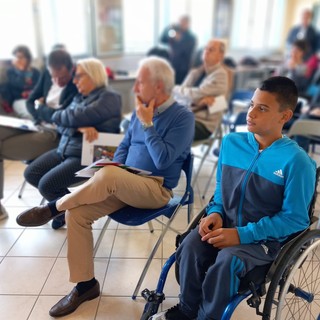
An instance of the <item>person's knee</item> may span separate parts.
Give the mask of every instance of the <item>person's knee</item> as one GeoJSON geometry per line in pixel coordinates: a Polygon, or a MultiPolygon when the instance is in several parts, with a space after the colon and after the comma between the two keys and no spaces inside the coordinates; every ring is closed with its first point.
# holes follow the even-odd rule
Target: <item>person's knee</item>
{"type": "Polygon", "coordinates": [[[97,182],[98,180],[107,181],[114,181],[114,180],[119,178],[119,170],[124,170],[115,166],[105,166],[95,173],[94,178],[97,182]]]}
{"type": "Polygon", "coordinates": [[[237,256],[234,247],[228,247],[219,251],[215,264],[223,265],[228,266],[231,264],[235,256],[237,256]]]}
{"type": "Polygon", "coordinates": [[[35,173],[31,165],[30,165],[26,167],[24,171],[24,177],[27,182],[32,185],[36,187],[38,187],[39,181],[41,177],[40,177],[37,175],[35,173]]]}
{"type": "Polygon", "coordinates": [[[68,227],[72,228],[73,225],[77,225],[86,228],[91,228],[93,221],[88,214],[88,212],[85,208],[85,206],[80,206],[75,208],[67,210],[66,211],[65,216],[66,222],[68,227]]]}
{"type": "Polygon", "coordinates": [[[193,230],[184,238],[177,251],[176,256],[178,263],[183,258],[181,257],[192,256],[199,256],[202,254],[198,254],[202,251],[201,248],[205,243],[201,241],[201,238],[199,234],[197,229],[196,229],[194,230],[193,230]]]}

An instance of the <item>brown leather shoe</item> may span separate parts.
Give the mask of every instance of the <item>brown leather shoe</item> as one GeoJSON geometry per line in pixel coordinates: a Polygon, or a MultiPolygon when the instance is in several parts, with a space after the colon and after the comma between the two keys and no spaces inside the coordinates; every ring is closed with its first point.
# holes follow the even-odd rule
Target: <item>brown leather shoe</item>
{"type": "Polygon", "coordinates": [[[26,210],[19,215],[17,216],[16,221],[19,225],[27,227],[34,227],[43,225],[50,221],[51,219],[60,215],[64,213],[64,211],[57,215],[53,217],[48,205],[43,205],[41,206],[35,207],[31,209],[26,210]]]}
{"type": "Polygon", "coordinates": [[[97,282],[93,288],[84,293],[80,296],[79,295],[77,290],[75,286],[70,293],[59,301],[59,302],[52,307],[49,312],[50,316],[55,317],[59,317],[67,315],[71,313],[77,309],[83,302],[95,299],[96,298],[100,295],[100,286],[98,280],[97,282]]]}

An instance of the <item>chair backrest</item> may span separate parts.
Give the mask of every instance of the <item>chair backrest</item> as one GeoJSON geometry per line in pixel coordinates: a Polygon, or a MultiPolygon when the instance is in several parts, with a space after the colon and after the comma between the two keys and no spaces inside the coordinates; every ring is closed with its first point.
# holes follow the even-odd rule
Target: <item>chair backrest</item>
{"type": "Polygon", "coordinates": [[[312,136],[312,140],[318,137],[320,141],[320,121],[318,120],[305,120],[301,119],[294,122],[290,128],[288,134],[287,132],[287,136],[291,138],[292,137],[297,135],[306,136],[312,136]]]}
{"type": "Polygon", "coordinates": [[[226,65],[224,64],[223,63],[223,67],[226,71],[228,76],[228,91],[226,95],[226,99],[229,100],[230,97],[233,90],[234,82],[234,70],[226,65]]]}
{"type": "MultiPolygon", "coordinates": [[[[237,90],[232,93],[229,102],[229,113],[233,113],[233,104],[235,100],[240,100],[245,102],[248,101],[248,103],[251,99],[254,93],[252,90],[237,90]]],[[[249,106],[249,103],[248,104],[249,106]]]]}

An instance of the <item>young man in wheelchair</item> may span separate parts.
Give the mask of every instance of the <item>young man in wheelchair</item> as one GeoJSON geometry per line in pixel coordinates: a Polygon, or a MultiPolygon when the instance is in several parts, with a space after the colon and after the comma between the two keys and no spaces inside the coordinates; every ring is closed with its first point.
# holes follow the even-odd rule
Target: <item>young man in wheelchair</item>
{"type": "Polygon", "coordinates": [[[316,163],[295,142],[282,135],[282,127],[292,117],[297,101],[297,89],[293,81],[285,77],[273,77],[264,81],[254,93],[247,116],[247,133],[231,133],[223,139],[219,160],[214,198],[206,208],[207,216],[202,219],[199,225],[188,234],[176,251],[176,261],[179,266],[180,300],[177,306],[153,316],[149,319],[171,319],[181,320],[196,319],[200,320],[211,319],[221,319],[223,313],[230,300],[237,292],[241,278],[256,266],[261,266],[271,263],[276,257],[281,247],[289,236],[303,230],[309,226],[308,210],[314,191],[316,171],[316,163]]]}

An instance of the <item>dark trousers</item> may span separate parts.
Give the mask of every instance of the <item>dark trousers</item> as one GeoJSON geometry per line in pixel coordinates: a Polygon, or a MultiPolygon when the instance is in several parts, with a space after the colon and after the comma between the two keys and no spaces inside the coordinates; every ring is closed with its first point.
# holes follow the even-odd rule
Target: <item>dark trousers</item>
{"type": "Polygon", "coordinates": [[[280,249],[280,244],[275,242],[267,244],[247,244],[230,247],[220,250],[207,243],[202,241],[197,227],[184,239],[177,251],[176,255],[180,273],[179,277],[180,283],[180,305],[183,312],[192,319],[205,320],[221,319],[223,312],[233,296],[237,293],[241,278],[248,272],[256,266],[265,265],[273,261],[280,249]]]}
{"type": "Polygon", "coordinates": [[[194,141],[197,141],[206,139],[210,137],[211,133],[201,122],[197,121],[195,121],[195,128],[194,141]]]}
{"type": "Polygon", "coordinates": [[[68,187],[73,184],[80,182],[85,179],[81,178],[75,177],[75,172],[83,168],[81,165],[81,158],[77,157],[68,157],[64,159],[57,153],[56,149],[47,152],[33,161],[25,170],[24,174],[25,178],[31,185],[35,186],[46,200],[51,201],[61,197],[68,193],[69,193],[68,187]]]}

